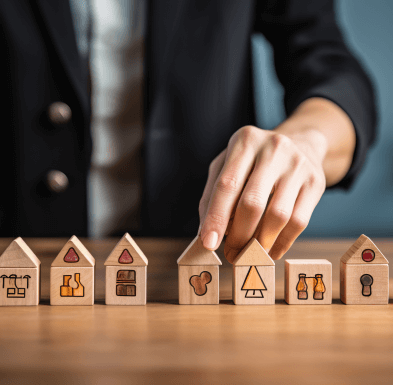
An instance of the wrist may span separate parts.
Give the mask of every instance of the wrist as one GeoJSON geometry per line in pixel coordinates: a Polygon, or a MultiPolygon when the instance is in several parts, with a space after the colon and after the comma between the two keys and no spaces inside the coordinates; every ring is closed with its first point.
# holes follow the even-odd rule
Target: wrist
{"type": "Polygon", "coordinates": [[[299,124],[288,120],[283,123],[274,129],[275,132],[289,137],[302,153],[303,153],[314,163],[322,165],[326,157],[328,150],[328,140],[322,132],[313,126],[306,124],[299,124]]]}
{"type": "Polygon", "coordinates": [[[351,165],[356,144],[356,136],[354,127],[350,118],[338,105],[327,99],[315,97],[306,100],[300,104],[290,117],[277,127],[275,131],[288,136],[297,143],[297,144],[308,157],[322,161],[327,184],[329,186],[336,184],[346,175],[351,165]]]}

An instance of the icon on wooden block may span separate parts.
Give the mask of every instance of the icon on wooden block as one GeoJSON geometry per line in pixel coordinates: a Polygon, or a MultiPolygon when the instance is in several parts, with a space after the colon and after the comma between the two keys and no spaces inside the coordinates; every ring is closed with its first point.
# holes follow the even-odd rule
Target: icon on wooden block
{"type": "Polygon", "coordinates": [[[50,274],[50,301],[51,305],[94,305],[94,272],[95,260],[91,254],[77,237],[73,236],[64,246],[52,263],[50,274]]]}
{"type": "Polygon", "coordinates": [[[289,304],[332,304],[332,264],[328,261],[324,259],[287,259],[285,262],[285,301],[289,304]]]}
{"type": "Polygon", "coordinates": [[[313,300],[323,300],[326,289],[322,279],[323,275],[321,274],[316,274],[315,277],[306,277],[306,274],[299,274],[299,280],[297,284],[296,289],[298,293],[298,300],[308,300],[308,296],[309,284],[313,289],[313,300]]]}
{"type": "Polygon", "coordinates": [[[69,263],[76,263],[79,261],[79,257],[75,251],[75,249],[71,247],[68,251],[64,257],[64,262],[69,263]]]}
{"type": "Polygon", "coordinates": [[[80,273],[75,273],[74,278],[74,280],[77,286],[75,288],[69,285],[72,277],[72,275],[63,275],[63,284],[60,288],[60,296],[63,297],[83,297],[84,295],[84,287],[80,281],[80,273]]]}
{"type": "Polygon", "coordinates": [[[3,281],[2,288],[7,290],[7,298],[26,298],[26,291],[29,287],[29,280],[31,277],[30,275],[18,276],[15,274],[11,274],[8,276],[4,274],[0,277],[3,281]]]}
{"type": "Polygon", "coordinates": [[[373,282],[373,278],[371,275],[367,274],[363,274],[360,279],[362,286],[362,295],[367,297],[371,296],[372,292],[371,285],[372,287],[373,282]]]}
{"type": "Polygon", "coordinates": [[[0,257],[0,278],[2,281],[0,288],[0,306],[21,306],[38,305],[40,292],[40,262],[32,251],[23,240],[19,237],[12,242],[0,257]]]}
{"type": "Polygon", "coordinates": [[[308,286],[306,282],[306,274],[299,274],[299,281],[296,289],[298,293],[298,299],[303,300],[307,300],[308,298],[308,286]]]}
{"type": "Polygon", "coordinates": [[[205,249],[199,236],[197,236],[190,244],[178,259],[179,289],[179,304],[219,304],[219,266],[221,262],[216,253],[212,251],[205,249]]]}
{"type": "Polygon", "coordinates": [[[142,251],[130,235],[126,233],[115,246],[105,262],[106,270],[106,288],[105,303],[108,305],[146,305],[146,299],[147,269],[148,260],[142,251]]]}
{"type": "Polygon", "coordinates": [[[342,257],[340,261],[340,297],[342,302],[346,304],[387,304],[389,299],[389,272],[388,261],[374,243],[366,235],[361,235],[342,257]]]}
{"type": "Polygon", "coordinates": [[[190,280],[190,284],[194,289],[195,294],[199,296],[204,296],[207,292],[207,285],[212,281],[212,277],[210,273],[208,271],[204,271],[199,274],[200,275],[195,275],[191,276],[190,280]]]}
{"type": "Polygon", "coordinates": [[[130,253],[126,248],[121,254],[118,260],[119,263],[122,264],[129,264],[133,263],[133,259],[130,253]]]}
{"type": "Polygon", "coordinates": [[[254,237],[244,248],[233,262],[233,272],[232,291],[233,302],[237,305],[263,305],[275,303],[275,266],[274,262],[260,244],[254,237]]]}
{"type": "Polygon", "coordinates": [[[116,295],[119,296],[130,296],[135,297],[136,295],[136,274],[135,270],[120,270],[117,272],[116,289],[116,295]]]}
{"type": "Polygon", "coordinates": [[[267,289],[260,275],[256,266],[251,266],[248,272],[241,289],[246,291],[245,298],[264,298],[263,291],[266,291],[267,289]]]}

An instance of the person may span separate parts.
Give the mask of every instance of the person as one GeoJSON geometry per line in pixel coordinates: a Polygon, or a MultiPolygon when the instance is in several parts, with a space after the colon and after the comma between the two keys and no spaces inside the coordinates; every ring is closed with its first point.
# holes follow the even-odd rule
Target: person
{"type": "MultiPolygon", "coordinates": [[[[275,0],[258,1],[204,0],[146,0],[146,18],[144,39],[143,138],[138,159],[120,166],[123,171],[141,163],[140,223],[133,234],[157,236],[194,235],[198,231],[206,248],[216,250],[226,234],[225,253],[230,263],[251,237],[256,237],[275,260],[281,258],[308,223],[312,213],[327,186],[348,189],[360,171],[375,136],[376,116],[372,85],[361,66],[347,48],[335,20],[333,1],[275,0]],[[261,31],[273,47],[277,75],[285,90],[285,106],[289,117],[271,132],[255,126],[250,35],[261,31]]],[[[93,74],[92,79],[94,102],[94,70],[89,71],[87,61],[78,50],[75,27],[75,12],[68,1],[0,2],[1,46],[4,59],[1,64],[2,85],[6,96],[2,102],[3,132],[3,197],[0,208],[0,228],[3,236],[63,236],[88,234],[88,178],[92,153],[91,124],[91,85],[89,75],[93,74]]],[[[127,222],[119,217],[113,221],[117,225],[104,236],[127,230],[127,222]]],[[[123,203],[122,195],[115,195],[114,202],[123,203]]],[[[112,36],[108,44],[116,47],[117,39],[112,36]]],[[[116,177],[121,186],[127,187],[122,178],[116,177]]]]}

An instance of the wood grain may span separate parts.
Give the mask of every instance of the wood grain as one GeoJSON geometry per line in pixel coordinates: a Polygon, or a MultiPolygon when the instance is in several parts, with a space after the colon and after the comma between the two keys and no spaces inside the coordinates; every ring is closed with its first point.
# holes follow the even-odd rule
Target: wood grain
{"type": "Polygon", "coordinates": [[[222,265],[221,261],[215,252],[205,249],[199,236],[196,236],[192,241],[177,260],[178,265],[187,265],[191,266],[204,265],[204,266],[209,265],[222,265]]]}
{"type": "Polygon", "coordinates": [[[215,304],[219,304],[219,267],[210,265],[202,266],[187,266],[179,265],[179,304],[185,305],[186,304],[198,305],[215,304]]]}
{"type": "Polygon", "coordinates": [[[287,259],[285,262],[285,300],[288,304],[307,305],[324,305],[332,303],[332,264],[325,259],[312,259],[308,260],[298,259],[300,260],[287,259]],[[300,278],[300,274],[304,275],[306,286],[306,297],[300,297],[297,290],[300,278]],[[320,298],[316,298],[316,290],[317,280],[316,276],[320,274],[322,275],[323,291],[320,298]]]}
{"type": "Polygon", "coordinates": [[[340,267],[340,297],[342,302],[349,305],[361,304],[364,305],[378,305],[388,304],[389,298],[389,264],[348,264],[341,262],[340,267]],[[363,274],[369,274],[372,278],[373,281],[371,286],[369,296],[362,295],[362,286],[360,278],[361,278],[363,274]]]}
{"type": "Polygon", "coordinates": [[[368,264],[387,264],[388,262],[384,255],[381,252],[372,240],[363,234],[356,241],[347,251],[341,258],[341,262],[348,264],[358,264],[365,263],[362,259],[362,253],[364,250],[371,249],[374,253],[374,259],[366,263],[368,264]]]}
{"type": "MultiPolygon", "coordinates": [[[[103,264],[119,238],[103,240],[80,239],[96,258],[96,306],[49,306],[49,288],[50,264],[68,239],[24,239],[42,262],[42,300],[40,306],[26,307],[4,307],[0,309],[0,382],[6,384],[155,384],[256,384],[266,383],[276,385],[286,384],[303,385],[327,384],[348,385],[370,384],[391,385],[393,373],[391,358],[393,347],[393,304],[369,306],[345,306],[339,299],[339,259],[356,239],[317,239],[297,241],[285,257],[308,259],[324,258],[333,263],[333,304],[329,306],[289,306],[284,301],[284,259],[276,262],[276,306],[233,306],[232,301],[232,266],[225,260],[222,246],[217,252],[223,263],[220,269],[220,306],[181,306],[177,305],[178,291],[178,267],[175,261],[192,239],[168,239],[134,238],[149,259],[147,295],[149,301],[146,306],[108,306],[104,305],[105,289],[105,270],[103,264]]],[[[391,264],[393,260],[393,239],[373,239],[391,264]]],[[[12,239],[0,239],[0,253],[9,245],[12,239]]],[[[389,285],[391,299],[393,297],[393,285],[389,285]]]]}
{"type": "Polygon", "coordinates": [[[95,265],[95,259],[83,244],[76,236],[72,236],[66,243],[62,248],[55,259],[52,263],[52,267],[70,267],[71,265],[81,267],[87,267],[95,265]],[[66,262],[64,259],[67,254],[70,250],[70,249],[74,249],[72,251],[77,254],[78,258],[77,262],[66,262]]]}
{"type": "Polygon", "coordinates": [[[37,257],[24,241],[22,238],[18,237],[17,239],[13,240],[7,248],[0,257],[0,267],[9,267],[13,268],[17,267],[22,268],[39,267],[40,263],[39,259],[37,257]]]}
{"type": "Polygon", "coordinates": [[[125,250],[128,252],[132,259],[130,265],[135,266],[148,266],[148,260],[143,252],[137,244],[127,232],[120,240],[116,245],[108,257],[105,262],[105,266],[121,266],[125,264],[119,261],[119,258],[125,250]]]}
{"type": "Polygon", "coordinates": [[[37,268],[0,268],[0,306],[31,306],[38,305],[40,296],[40,269],[36,267],[37,268]],[[18,296],[18,287],[20,289],[20,293],[18,296]]]}
{"type": "Polygon", "coordinates": [[[145,305],[146,303],[147,270],[147,266],[137,266],[124,265],[120,266],[106,266],[106,280],[105,303],[108,305],[145,305]],[[134,284],[135,288],[135,296],[117,295],[117,289],[116,291],[117,281],[117,277],[118,271],[124,271],[127,270],[134,270],[136,279],[134,284]]]}
{"type": "Polygon", "coordinates": [[[50,280],[50,304],[53,305],[94,305],[94,267],[80,267],[74,266],[72,267],[51,267],[50,280]],[[78,290],[78,294],[71,290],[70,296],[61,296],[61,286],[64,286],[65,282],[65,276],[70,276],[70,286],[74,289],[78,290]],[[81,287],[75,282],[80,278],[81,287]],[[83,288],[83,294],[79,291],[83,288]],[[79,278],[76,274],[80,274],[79,278]]]}
{"type": "MultiPolygon", "coordinates": [[[[233,266],[233,291],[232,296],[234,304],[239,305],[271,305],[275,304],[275,266],[233,266]],[[266,289],[259,292],[263,297],[254,296],[254,297],[245,295],[248,294],[247,290],[242,290],[246,278],[251,268],[256,269],[266,289]]],[[[258,287],[258,282],[253,282],[255,287],[258,287]]]]}
{"type": "Polygon", "coordinates": [[[233,262],[234,267],[235,266],[275,266],[274,262],[268,254],[260,244],[256,238],[252,238],[249,242],[239,254],[233,262]]]}

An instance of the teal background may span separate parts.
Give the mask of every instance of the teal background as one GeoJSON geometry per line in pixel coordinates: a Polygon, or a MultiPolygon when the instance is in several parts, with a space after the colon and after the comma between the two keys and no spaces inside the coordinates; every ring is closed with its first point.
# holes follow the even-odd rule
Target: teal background
{"type": "MultiPolygon", "coordinates": [[[[346,192],[341,190],[327,191],[315,210],[309,225],[302,236],[323,237],[357,237],[363,233],[371,237],[393,237],[393,128],[393,101],[391,97],[393,86],[393,0],[338,0],[336,3],[337,19],[349,48],[361,62],[373,81],[377,97],[378,118],[378,136],[360,175],[350,191],[346,192]]],[[[258,127],[271,129],[284,119],[283,90],[276,77],[273,64],[271,47],[261,35],[255,35],[252,42],[254,67],[256,78],[256,106],[258,127]]]]}

